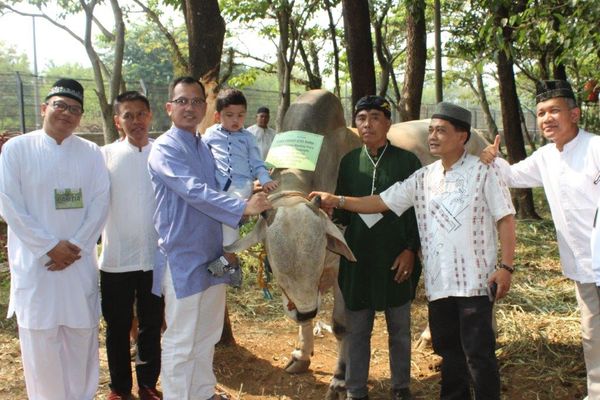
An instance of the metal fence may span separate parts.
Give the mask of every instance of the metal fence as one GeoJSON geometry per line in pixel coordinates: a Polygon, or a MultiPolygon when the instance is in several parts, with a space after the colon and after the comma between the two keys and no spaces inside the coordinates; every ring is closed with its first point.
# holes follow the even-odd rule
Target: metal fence
{"type": "MultiPolygon", "coordinates": [[[[0,74],[0,132],[11,131],[31,131],[40,127],[39,104],[44,98],[50,87],[59,77],[53,76],[41,76],[37,77],[29,74],[13,74],[0,74]],[[24,125],[25,129],[20,128],[24,125]]],[[[139,90],[145,92],[150,102],[154,117],[151,132],[162,132],[169,128],[170,121],[165,111],[164,105],[167,98],[168,83],[152,83],[141,80],[126,82],[127,90],[139,90]]],[[[97,133],[102,132],[102,121],[100,109],[95,92],[95,82],[91,79],[77,78],[85,88],[85,112],[80,125],[79,131],[97,133]]],[[[248,117],[245,123],[249,125],[254,123],[254,111],[261,106],[268,106],[271,111],[271,121],[275,121],[277,116],[278,94],[277,90],[261,90],[245,87],[244,92],[248,102],[248,117]]],[[[473,117],[473,127],[483,130],[487,129],[483,112],[478,107],[466,107],[471,110],[473,117]]],[[[349,126],[352,118],[352,106],[350,97],[341,98],[346,120],[349,126]]],[[[526,111],[525,116],[529,130],[534,136],[536,131],[535,116],[531,111],[526,111]]],[[[431,104],[422,104],[421,109],[421,118],[428,118],[433,112],[435,105],[431,104]]],[[[499,128],[502,129],[501,113],[497,110],[492,110],[492,114],[499,128]]],[[[400,121],[397,112],[393,110],[391,119],[395,122],[400,121]]],[[[292,93],[292,102],[297,96],[301,93],[292,93]]]]}

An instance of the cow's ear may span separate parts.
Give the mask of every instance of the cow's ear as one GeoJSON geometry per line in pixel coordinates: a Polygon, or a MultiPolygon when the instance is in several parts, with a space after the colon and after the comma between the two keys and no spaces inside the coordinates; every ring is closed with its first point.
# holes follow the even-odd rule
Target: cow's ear
{"type": "Polygon", "coordinates": [[[342,233],[338,227],[328,218],[323,213],[322,218],[324,222],[327,239],[327,249],[330,251],[340,255],[353,262],[356,262],[356,259],[353,253],[348,246],[342,233]]]}
{"type": "Polygon", "coordinates": [[[266,236],[266,231],[267,221],[263,218],[259,218],[257,222],[252,231],[232,244],[224,247],[224,251],[232,253],[239,252],[247,249],[257,243],[263,242],[266,236]]]}

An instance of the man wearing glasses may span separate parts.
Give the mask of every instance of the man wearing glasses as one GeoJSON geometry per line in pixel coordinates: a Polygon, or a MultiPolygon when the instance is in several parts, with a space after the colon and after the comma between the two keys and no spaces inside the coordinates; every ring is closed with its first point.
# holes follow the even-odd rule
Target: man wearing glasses
{"type": "Polygon", "coordinates": [[[154,142],[149,158],[149,168],[157,205],[154,219],[159,238],[153,281],[153,293],[164,295],[166,330],[163,335],[162,350],[161,383],[165,400],[208,399],[218,400],[228,398],[215,393],[216,379],[213,370],[214,345],[218,342],[223,328],[227,276],[215,277],[206,269],[209,263],[223,256],[222,241],[222,223],[235,228],[243,215],[255,215],[271,207],[264,193],[257,194],[247,200],[230,197],[218,190],[215,174],[215,163],[210,150],[195,130],[207,111],[204,88],[199,81],[191,77],[179,77],[169,85],[169,100],[165,107],[173,123],[172,127],[154,142]]]}
{"type": "Polygon", "coordinates": [[[43,128],[12,139],[5,146],[0,157],[0,213],[9,225],[9,258],[11,274],[11,291],[8,315],[16,313],[28,399],[90,400],[94,398],[99,379],[98,326],[100,309],[96,244],[107,215],[109,195],[109,179],[100,149],[96,145],[72,134],[80,122],[83,111],[84,92],[80,83],[71,79],[60,79],[54,84],[41,107],[43,128]]]}

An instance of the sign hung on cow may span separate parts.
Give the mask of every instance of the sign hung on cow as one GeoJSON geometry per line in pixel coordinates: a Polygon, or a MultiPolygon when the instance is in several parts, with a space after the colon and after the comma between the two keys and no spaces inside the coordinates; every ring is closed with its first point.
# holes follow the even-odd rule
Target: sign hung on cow
{"type": "Polygon", "coordinates": [[[316,165],[323,141],[324,136],[304,131],[295,130],[280,133],[276,135],[272,143],[265,162],[269,168],[290,168],[311,171],[315,171],[316,165]]]}

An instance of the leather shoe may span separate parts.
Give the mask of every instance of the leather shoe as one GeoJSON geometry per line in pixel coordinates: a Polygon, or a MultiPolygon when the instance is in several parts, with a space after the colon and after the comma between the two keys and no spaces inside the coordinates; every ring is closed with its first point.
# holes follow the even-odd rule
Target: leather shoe
{"type": "Polygon", "coordinates": [[[125,394],[120,393],[112,389],[107,397],[107,400],[133,400],[131,393],[125,394]]]}
{"type": "Polygon", "coordinates": [[[138,393],[139,395],[139,399],[142,400],[161,400],[162,398],[162,393],[160,393],[157,389],[153,388],[145,387],[141,387],[143,388],[140,388],[138,393]]]}

